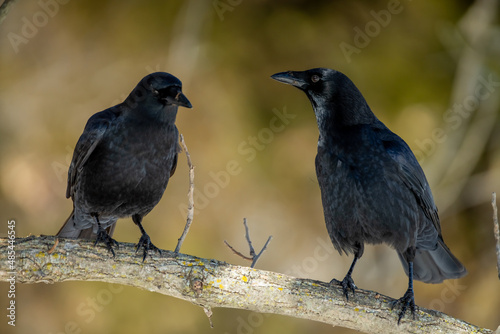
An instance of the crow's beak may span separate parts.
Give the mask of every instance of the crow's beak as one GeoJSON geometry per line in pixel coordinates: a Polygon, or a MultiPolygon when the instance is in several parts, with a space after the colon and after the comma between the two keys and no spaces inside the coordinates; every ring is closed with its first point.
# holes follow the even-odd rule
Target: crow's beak
{"type": "Polygon", "coordinates": [[[287,72],[283,72],[277,73],[271,76],[271,78],[277,81],[294,86],[298,88],[304,89],[307,85],[307,83],[302,79],[297,76],[298,72],[288,71],[287,72]]]}
{"type": "Polygon", "coordinates": [[[177,95],[176,93],[175,97],[171,97],[169,96],[166,98],[169,103],[172,104],[188,108],[192,108],[192,106],[190,102],[187,98],[182,92],[183,91],[178,90],[177,95]]]}

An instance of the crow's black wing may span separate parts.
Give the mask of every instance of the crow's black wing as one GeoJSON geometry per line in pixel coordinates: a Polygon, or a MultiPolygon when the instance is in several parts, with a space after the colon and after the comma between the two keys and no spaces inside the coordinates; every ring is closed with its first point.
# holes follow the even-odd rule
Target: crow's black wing
{"type": "Polygon", "coordinates": [[[377,126],[375,130],[381,139],[386,151],[397,164],[400,171],[400,177],[404,183],[413,193],[425,215],[433,224],[438,233],[441,237],[441,230],[437,207],[436,207],[431,190],[424,173],[416,158],[411,150],[404,140],[380,123],[382,126],[377,126]]]}
{"type": "Polygon", "coordinates": [[[66,198],[73,197],[74,192],[74,188],[77,182],[79,174],[90,156],[103,137],[110,124],[118,117],[117,108],[114,107],[95,114],[89,119],[82,134],[79,139],[76,145],[71,163],[68,172],[68,177],[66,194],[66,198]]]}
{"type": "Polygon", "coordinates": [[[176,147],[176,153],[173,161],[172,166],[170,170],[170,173],[169,177],[172,177],[174,174],[175,173],[178,161],[178,152],[179,154],[182,150],[182,149],[178,142],[179,135],[177,127],[175,127],[176,136],[177,140],[176,147]]]}

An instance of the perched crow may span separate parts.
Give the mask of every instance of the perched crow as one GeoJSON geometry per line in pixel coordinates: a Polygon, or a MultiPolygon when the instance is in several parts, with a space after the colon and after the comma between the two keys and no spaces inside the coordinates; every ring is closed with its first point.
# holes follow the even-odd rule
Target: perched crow
{"type": "Polygon", "coordinates": [[[318,152],[316,158],[316,171],[322,197],[326,226],[333,244],[340,253],[354,253],[354,260],[341,284],[346,298],[350,289],[354,293],[356,287],[351,276],[356,262],[363,254],[365,242],[371,244],[386,243],[395,248],[409,278],[408,290],[397,302],[401,305],[398,324],[408,308],[415,314],[413,279],[429,283],[441,283],[444,279],[459,278],[466,274],[466,270],[450,251],[443,241],[438,214],[429,185],[419,164],[407,144],[398,136],[392,132],[374,115],[361,93],[348,77],[337,71],[324,68],[318,68],[300,72],[291,71],[274,74],[273,79],[296,87],[305,92],[313,107],[319,129],[318,152]]]}
{"type": "Polygon", "coordinates": [[[175,172],[178,153],[180,151],[178,130],[175,125],[178,106],[191,108],[191,104],[182,92],[182,82],[169,73],[157,72],[144,77],[125,100],[120,104],[95,114],[89,119],[81,136],[76,145],[68,174],[66,197],[73,199],[73,211],[57,235],[60,237],[96,239],[96,243],[102,240],[114,256],[113,246],[119,244],[111,238],[117,219],[131,216],[142,234],[136,249],[143,247],[143,262],[149,250],[160,251],[151,242],[141,223],[144,216],[148,214],[159,202],[167,186],[169,179],[175,172]]]}

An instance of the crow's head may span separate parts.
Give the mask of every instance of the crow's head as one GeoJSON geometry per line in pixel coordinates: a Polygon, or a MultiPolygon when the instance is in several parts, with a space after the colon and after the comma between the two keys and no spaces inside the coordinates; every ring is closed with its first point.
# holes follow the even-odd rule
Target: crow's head
{"type": "Polygon", "coordinates": [[[171,74],[163,72],[155,72],[144,77],[138,85],[134,89],[130,95],[129,98],[133,101],[134,105],[143,103],[147,103],[151,107],[158,105],[159,107],[171,105],[180,106],[188,108],[193,108],[190,102],[182,92],[182,84],[180,80],[171,74]]]}
{"type": "Polygon", "coordinates": [[[338,92],[344,90],[346,87],[346,81],[350,81],[345,75],[335,70],[324,68],[317,68],[304,71],[291,71],[276,73],[270,77],[280,82],[294,86],[305,92],[313,104],[319,105],[331,100],[338,92]]]}
{"type": "Polygon", "coordinates": [[[350,79],[342,73],[338,71],[326,68],[315,68],[304,71],[289,71],[277,73],[271,76],[271,78],[280,82],[294,86],[305,92],[311,103],[318,119],[333,118],[345,124],[353,124],[371,122],[374,120],[374,116],[361,93],[350,79]]]}

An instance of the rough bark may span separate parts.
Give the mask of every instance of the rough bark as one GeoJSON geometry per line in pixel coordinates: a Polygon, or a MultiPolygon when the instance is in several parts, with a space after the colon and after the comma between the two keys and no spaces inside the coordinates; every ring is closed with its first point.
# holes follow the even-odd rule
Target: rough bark
{"type": "MultiPolygon", "coordinates": [[[[51,236],[30,237],[15,239],[15,267],[16,283],[53,283],[72,280],[106,282],[127,285],[185,300],[202,307],[209,315],[211,308],[220,307],[250,310],[257,312],[278,314],[317,321],[371,333],[494,333],[490,330],[481,328],[439,312],[418,307],[415,321],[408,315],[397,325],[398,310],[391,310],[391,298],[372,291],[357,290],[355,296],[346,302],[339,287],[323,282],[291,277],[283,274],[233,265],[213,259],[205,259],[183,254],[175,256],[173,252],[162,250],[162,256],[154,255],[141,262],[142,257],[135,255],[134,244],[122,243],[113,259],[104,247],[93,247],[93,241],[61,239],[51,236]]],[[[7,281],[11,275],[8,265],[8,239],[3,237],[0,241],[0,281],[7,281]]]]}

